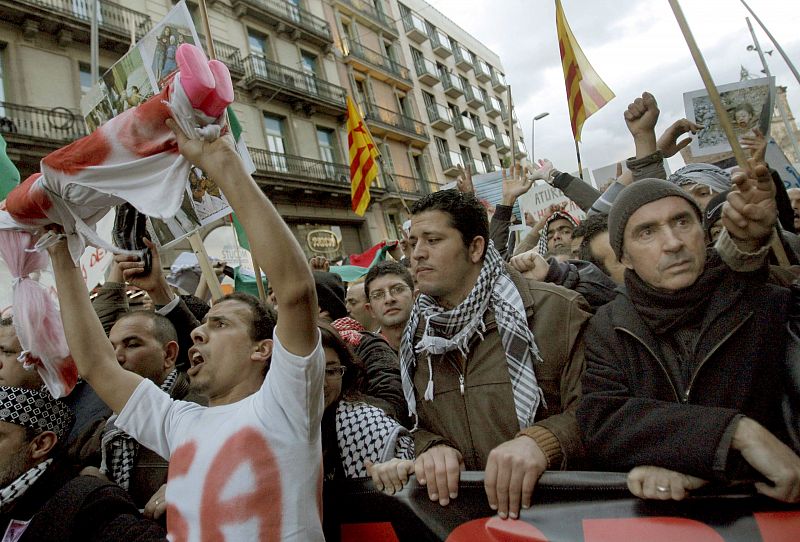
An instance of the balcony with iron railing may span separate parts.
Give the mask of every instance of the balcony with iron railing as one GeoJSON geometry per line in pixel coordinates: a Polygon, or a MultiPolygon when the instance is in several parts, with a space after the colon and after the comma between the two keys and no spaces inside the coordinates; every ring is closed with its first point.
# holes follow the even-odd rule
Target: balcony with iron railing
{"type": "Polygon", "coordinates": [[[434,62],[424,57],[418,57],[414,62],[416,74],[419,81],[429,86],[432,86],[436,84],[440,81],[437,68],[434,62]]]}
{"type": "Polygon", "coordinates": [[[498,152],[505,152],[510,151],[511,147],[510,146],[510,139],[508,135],[504,133],[495,135],[495,145],[498,152]]]}
{"type": "Polygon", "coordinates": [[[435,103],[428,106],[426,109],[428,116],[430,125],[435,129],[441,130],[445,130],[453,126],[452,116],[449,108],[439,103],[435,103]]]}
{"type": "Polygon", "coordinates": [[[360,71],[368,72],[374,77],[379,80],[394,84],[404,90],[410,90],[413,85],[408,68],[391,58],[379,52],[369,48],[354,40],[342,38],[342,49],[345,56],[344,60],[360,71]]]}
{"type": "Polygon", "coordinates": [[[507,86],[504,75],[500,73],[496,70],[492,68],[491,73],[491,77],[492,85],[493,89],[497,92],[502,92],[506,90],[507,86]]]}
{"type": "Polygon", "coordinates": [[[453,115],[453,121],[455,130],[457,137],[467,140],[470,139],[476,135],[472,120],[462,115],[453,115]]]}
{"type": "Polygon", "coordinates": [[[427,29],[424,21],[418,14],[408,11],[402,18],[404,29],[408,37],[417,43],[424,43],[428,38],[427,29]]]}
{"type": "Polygon", "coordinates": [[[472,174],[484,174],[488,172],[486,166],[482,160],[478,159],[474,159],[472,162],[472,174]]]}
{"type": "Polygon", "coordinates": [[[503,105],[500,100],[493,96],[490,96],[488,100],[484,101],[484,106],[486,113],[489,117],[495,118],[501,115],[501,112],[503,108],[503,105]]]}
{"type": "Polygon", "coordinates": [[[488,147],[495,144],[494,134],[490,127],[485,125],[481,125],[477,131],[477,137],[479,145],[484,147],[488,147]]]}
{"type": "Polygon", "coordinates": [[[270,60],[259,54],[252,54],[244,59],[245,73],[242,83],[245,89],[249,90],[255,94],[274,97],[279,100],[294,105],[299,103],[309,110],[338,115],[346,111],[345,89],[320,79],[310,74],[296,70],[270,60]]]}
{"type": "Polygon", "coordinates": [[[439,152],[439,158],[444,174],[450,176],[458,175],[460,171],[459,167],[464,169],[464,161],[462,156],[459,152],[453,151],[447,152],[439,152]]]}
{"type": "Polygon", "coordinates": [[[275,0],[231,0],[231,5],[237,17],[249,17],[255,20],[273,23],[277,31],[285,34],[296,39],[302,39],[327,49],[332,46],[333,40],[329,24],[322,18],[287,1],[275,0]]]}
{"type": "Polygon", "coordinates": [[[473,69],[473,62],[471,53],[465,48],[458,43],[454,41],[452,48],[456,64],[458,68],[465,72],[473,69]]]}
{"type": "Polygon", "coordinates": [[[415,196],[421,196],[428,193],[427,183],[423,180],[419,180],[411,176],[396,174],[391,174],[390,178],[393,182],[396,188],[401,194],[415,196]]]}
{"type": "Polygon", "coordinates": [[[474,72],[475,76],[478,81],[483,83],[488,82],[491,78],[491,69],[489,65],[483,60],[476,57],[476,61],[474,65],[474,72]]]}
{"type": "MultiPolygon", "coordinates": [[[[241,78],[245,72],[245,66],[239,49],[229,44],[213,39],[213,42],[216,58],[226,64],[233,78],[241,78]]],[[[199,35],[200,43],[208,55],[208,49],[204,35],[199,35]]]]}
{"type": "Polygon", "coordinates": [[[270,181],[296,181],[304,187],[313,186],[313,183],[349,189],[350,183],[350,171],[347,165],[287,154],[273,152],[258,148],[248,147],[251,157],[256,168],[255,178],[261,184],[270,184],[270,181]]]}
{"type": "Polygon", "coordinates": [[[84,120],[79,112],[62,107],[46,108],[29,106],[7,102],[0,102],[0,133],[7,143],[7,153],[13,160],[23,179],[40,170],[40,162],[44,156],[88,134],[84,120]]]}
{"type": "Polygon", "coordinates": [[[372,0],[334,0],[338,6],[340,11],[348,15],[358,18],[374,30],[386,32],[395,37],[399,36],[395,21],[388,14],[383,11],[384,7],[382,0],[378,0],[377,4],[372,0]]]}
{"type": "MultiPolygon", "coordinates": [[[[54,36],[61,47],[73,42],[89,43],[93,0],[2,0],[0,4],[0,20],[21,29],[24,36],[30,40],[39,33],[54,36]]],[[[149,15],[110,1],[104,1],[99,4],[98,26],[99,48],[124,53],[130,45],[132,28],[137,40],[144,36],[153,26],[149,15]]]]}
{"type": "Polygon", "coordinates": [[[458,77],[445,72],[446,73],[440,73],[443,87],[445,94],[453,98],[457,98],[464,95],[465,92],[461,81],[458,77]]]}
{"type": "Polygon", "coordinates": [[[449,39],[446,34],[437,29],[435,29],[432,34],[430,34],[431,45],[435,54],[443,58],[447,58],[453,54],[452,51],[449,39]]]}
{"type": "Polygon", "coordinates": [[[526,146],[524,141],[518,140],[515,143],[515,158],[518,159],[524,158],[528,155],[526,146]]]}
{"type": "Polygon", "coordinates": [[[372,103],[365,103],[362,108],[365,112],[364,117],[374,134],[380,136],[384,135],[390,131],[395,137],[400,136],[403,140],[413,144],[414,143],[423,144],[428,142],[429,138],[423,123],[407,115],[384,108],[372,103]]]}
{"type": "Polygon", "coordinates": [[[476,109],[483,105],[483,98],[479,88],[475,85],[469,84],[464,86],[467,105],[476,109]]]}

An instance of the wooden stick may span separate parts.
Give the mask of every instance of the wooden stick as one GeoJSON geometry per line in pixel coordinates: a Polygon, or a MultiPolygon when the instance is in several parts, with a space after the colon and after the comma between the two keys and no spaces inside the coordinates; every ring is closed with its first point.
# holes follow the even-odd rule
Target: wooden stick
{"type": "Polygon", "coordinates": [[[211,34],[207,8],[205,0],[199,0],[199,7],[204,30],[205,38],[209,59],[213,60],[216,59],[216,54],[211,34]]]}
{"type": "Polygon", "coordinates": [[[210,262],[201,237],[198,231],[194,231],[188,237],[190,243],[200,265],[202,273],[208,285],[211,296],[214,301],[222,297],[222,291],[218,280],[210,262]]]}
{"type": "Polygon", "coordinates": [[[267,303],[267,296],[266,292],[261,275],[261,270],[253,256],[252,261],[254,269],[259,298],[263,303],[267,303]]]}
{"type": "MultiPolygon", "coordinates": [[[[722,104],[720,95],[686,20],[681,8],[677,0],[668,0],[691,53],[715,110],[721,126],[728,140],[739,167],[745,171],[749,171],[748,161],[734,133],[732,125],[727,113],[722,104]]],[[[774,239],[771,246],[780,266],[789,266],[788,259],[779,239],[774,239]]]]}

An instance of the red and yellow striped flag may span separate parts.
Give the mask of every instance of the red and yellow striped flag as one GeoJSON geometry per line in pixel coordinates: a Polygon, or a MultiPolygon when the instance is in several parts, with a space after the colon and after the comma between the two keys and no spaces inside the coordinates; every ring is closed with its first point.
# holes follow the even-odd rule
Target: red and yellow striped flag
{"type": "Polygon", "coordinates": [[[560,0],[556,0],[556,15],[557,31],[568,100],[572,129],[575,141],[580,141],[582,126],[586,119],[608,103],[615,95],[600,78],[586,58],[576,40],[566,20],[560,0]]]}
{"type": "Polygon", "coordinates": [[[348,141],[350,164],[351,192],[352,208],[357,215],[363,216],[370,201],[369,187],[378,175],[378,163],[379,153],[370,133],[349,94],[346,99],[348,112],[347,118],[348,141]]]}

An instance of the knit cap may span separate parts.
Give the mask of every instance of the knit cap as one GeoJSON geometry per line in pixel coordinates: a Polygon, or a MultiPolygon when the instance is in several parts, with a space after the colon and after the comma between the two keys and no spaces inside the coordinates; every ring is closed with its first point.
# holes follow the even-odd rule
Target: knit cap
{"type": "Polygon", "coordinates": [[[621,191],[612,205],[609,215],[609,240],[612,248],[618,260],[621,260],[625,228],[629,219],[638,209],[647,204],[661,199],[674,196],[682,198],[688,202],[697,215],[698,219],[702,222],[702,213],[698,205],[687,192],[675,185],[663,179],[648,178],[636,181],[621,191]]]}

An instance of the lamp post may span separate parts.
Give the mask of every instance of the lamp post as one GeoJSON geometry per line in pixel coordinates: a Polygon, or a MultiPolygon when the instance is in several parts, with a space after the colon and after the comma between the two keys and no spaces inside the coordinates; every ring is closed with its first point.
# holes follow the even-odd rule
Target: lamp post
{"type": "Polygon", "coordinates": [[[540,120],[549,115],[549,112],[544,112],[535,116],[532,121],[531,144],[531,159],[534,164],[536,163],[535,152],[534,153],[535,146],[535,142],[534,138],[535,132],[535,121],[540,120]]]}

